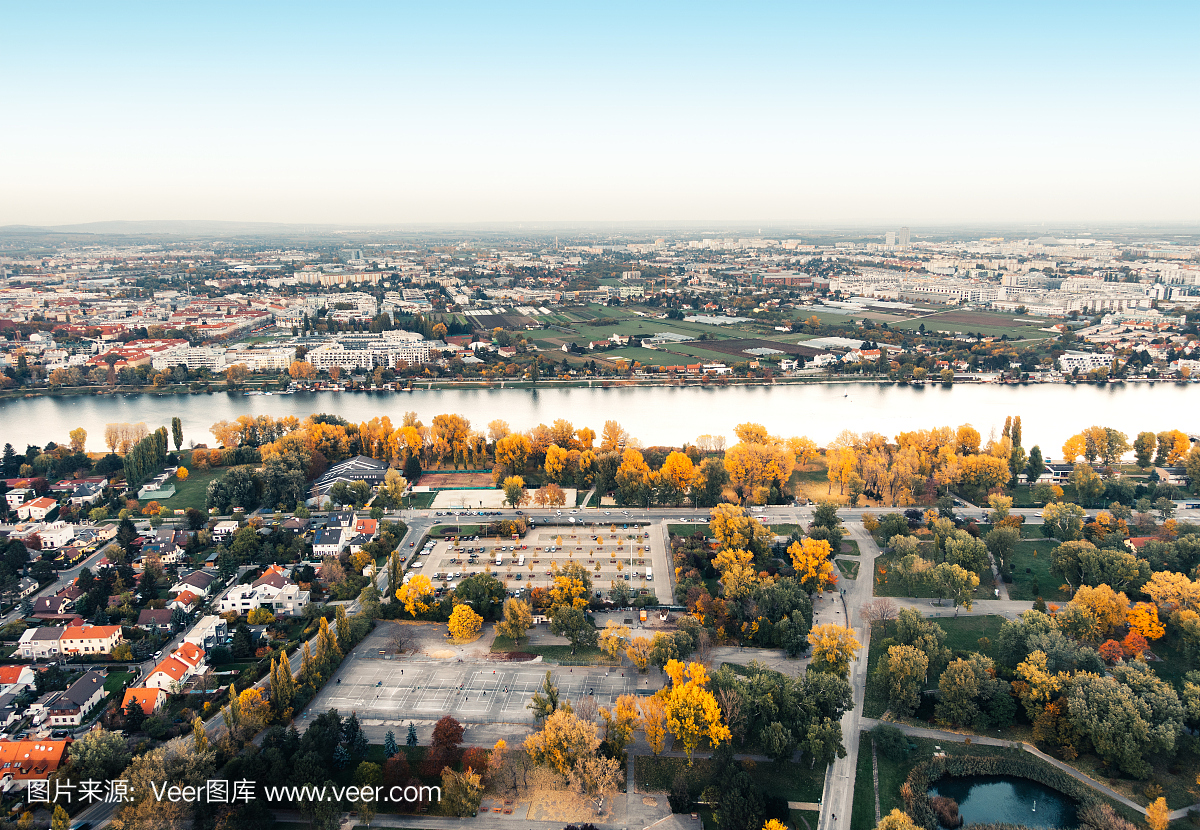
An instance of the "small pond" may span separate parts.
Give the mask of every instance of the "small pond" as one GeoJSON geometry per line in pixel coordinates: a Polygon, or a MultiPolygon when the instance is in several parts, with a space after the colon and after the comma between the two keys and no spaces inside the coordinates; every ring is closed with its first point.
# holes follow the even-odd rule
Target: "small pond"
{"type": "Polygon", "coordinates": [[[1072,799],[1059,792],[1029,779],[1005,776],[973,776],[957,777],[945,776],[929,789],[929,794],[946,796],[957,800],[964,824],[1009,823],[1035,828],[1039,827],[1068,829],[1077,827],[1076,805],[1072,799]]]}

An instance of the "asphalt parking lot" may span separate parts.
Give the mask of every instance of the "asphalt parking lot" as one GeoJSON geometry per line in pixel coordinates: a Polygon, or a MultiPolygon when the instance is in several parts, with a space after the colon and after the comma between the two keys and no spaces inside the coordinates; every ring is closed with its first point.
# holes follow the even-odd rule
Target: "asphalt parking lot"
{"type": "Polygon", "coordinates": [[[662,593],[661,599],[670,600],[666,545],[660,524],[623,527],[610,523],[586,527],[539,527],[528,532],[524,538],[517,540],[488,537],[460,539],[457,547],[450,541],[438,541],[430,554],[418,556],[419,572],[429,577],[436,587],[446,588],[474,573],[488,572],[502,580],[510,592],[525,588],[550,586],[552,578],[549,573],[553,562],[563,566],[571,562],[583,565],[592,577],[594,589],[607,592],[612,581],[626,578],[631,589],[662,593]],[[498,554],[502,564],[495,564],[498,554]],[[653,576],[646,579],[648,569],[653,576]]]}
{"type": "Polygon", "coordinates": [[[489,722],[532,723],[532,713],[526,708],[549,668],[562,697],[574,701],[592,694],[599,706],[611,706],[619,695],[643,689],[651,691],[650,678],[628,671],[590,667],[552,667],[541,664],[500,665],[463,663],[435,664],[354,656],[344,665],[332,682],[326,685],[308,707],[310,713],[336,708],[343,716],[355,711],[360,718],[398,722],[434,720],[448,714],[463,722],[489,722]]]}

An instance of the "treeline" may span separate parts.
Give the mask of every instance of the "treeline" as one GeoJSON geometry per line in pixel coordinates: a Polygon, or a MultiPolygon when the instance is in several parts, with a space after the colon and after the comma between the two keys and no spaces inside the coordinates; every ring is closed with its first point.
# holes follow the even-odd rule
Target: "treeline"
{"type": "Polygon", "coordinates": [[[166,427],[160,427],[139,441],[124,455],[123,468],[128,489],[135,490],[146,480],[162,469],[167,457],[168,436],[166,427]]]}

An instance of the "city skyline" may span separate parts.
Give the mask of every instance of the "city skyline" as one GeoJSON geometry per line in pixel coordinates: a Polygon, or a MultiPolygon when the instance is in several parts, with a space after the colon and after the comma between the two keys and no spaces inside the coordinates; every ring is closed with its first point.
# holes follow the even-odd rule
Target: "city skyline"
{"type": "Polygon", "coordinates": [[[0,140],[1,224],[53,225],[117,220],[189,219],[338,224],[450,222],[761,221],[918,227],[959,222],[1193,222],[1199,219],[1200,166],[1190,142],[1200,116],[1180,105],[1196,77],[1197,59],[1185,40],[1200,15],[1193,5],[1154,2],[1131,16],[1114,4],[961,8],[926,2],[898,11],[882,3],[820,8],[804,5],[620,6],[565,10],[549,6],[400,8],[367,3],[348,6],[156,8],[11,7],[3,13],[11,39],[0,65],[18,83],[8,90],[9,111],[23,116],[0,140]]]}

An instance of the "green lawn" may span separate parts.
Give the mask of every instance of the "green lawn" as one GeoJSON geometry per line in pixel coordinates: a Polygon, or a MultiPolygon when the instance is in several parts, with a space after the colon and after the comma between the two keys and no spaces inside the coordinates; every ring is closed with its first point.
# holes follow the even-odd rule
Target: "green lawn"
{"type": "Polygon", "coordinates": [[[856,579],[858,575],[860,562],[851,562],[837,558],[836,564],[844,576],[848,579],[856,579]]]}
{"type": "Polygon", "coordinates": [[[708,523],[703,523],[687,524],[671,523],[668,526],[668,532],[675,535],[689,537],[693,535],[698,531],[708,535],[708,523]]]}
{"type": "Polygon", "coordinates": [[[1047,601],[1054,600],[1064,601],[1069,600],[1069,596],[1060,592],[1059,587],[1064,581],[1051,572],[1052,552],[1058,543],[1054,540],[1043,539],[1019,541],[1011,559],[1013,581],[1008,587],[1009,597],[1014,600],[1033,601],[1040,595],[1047,601]]]}
{"type": "Polygon", "coordinates": [[[843,539],[840,548],[841,555],[856,556],[860,556],[860,551],[858,542],[850,539],[843,539]]]}
{"type": "Polygon", "coordinates": [[[777,524],[769,525],[768,528],[772,533],[778,536],[789,536],[794,532],[803,532],[803,526],[798,524],[788,523],[777,524]]]}
{"type": "Polygon", "coordinates": [[[104,689],[107,694],[112,694],[122,689],[126,683],[133,679],[134,674],[130,672],[110,672],[106,677],[104,685],[104,689]]]}
{"type": "Polygon", "coordinates": [[[430,509],[437,494],[436,492],[421,492],[412,494],[407,501],[407,506],[417,509],[430,509]]]}
{"type": "Polygon", "coordinates": [[[946,644],[953,652],[980,652],[994,659],[997,635],[1004,621],[1003,617],[995,615],[985,616],[964,616],[944,618],[936,618],[935,622],[947,633],[946,644]],[[981,648],[978,640],[986,636],[990,642],[987,648],[981,648]]]}
{"type": "Polygon", "coordinates": [[[200,510],[206,509],[206,503],[207,491],[209,483],[221,477],[227,472],[228,468],[220,468],[201,470],[194,470],[189,467],[190,474],[186,481],[179,481],[173,478],[168,482],[176,487],[176,494],[168,499],[160,501],[161,506],[174,510],[185,510],[189,508],[200,510]]]}
{"type": "Polygon", "coordinates": [[[855,788],[850,826],[851,830],[871,830],[876,826],[874,810],[874,789],[871,746],[869,732],[862,732],[856,764],[855,788]]]}

